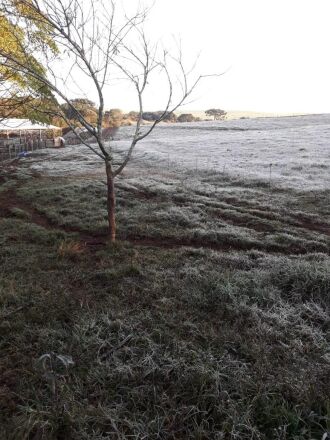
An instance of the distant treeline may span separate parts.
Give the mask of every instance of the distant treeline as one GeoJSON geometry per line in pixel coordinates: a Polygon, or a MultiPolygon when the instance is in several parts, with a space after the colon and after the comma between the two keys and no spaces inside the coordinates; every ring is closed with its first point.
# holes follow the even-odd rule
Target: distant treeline
{"type": "MultiPolygon", "coordinates": [[[[0,118],[24,118],[40,122],[49,123],[63,128],[69,125],[65,119],[75,126],[79,126],[78,114],[84,117],[85,120],[91,124],[96,124],[98,114],[98,110],[94,103],[87,99],[75,99],[71,100],[72,106],[67,103],[61,105],[60,110],[63,114],[64,118],[57,116],[58,110],[52,112],[53,105],[51,101],[42,101],[27,97],[21,97],[19,101],[16,99],[0,99],[0,118]]],[[[139,112],[133,111],[125,113],[120,109],[115,108],[105,111],[103,126],[116,128],[125,125],[131,125],[135,123],[139,116],[139,112]]],[[[164,121],[173,123],[177,122],[180,123],[200,121],[202,119],[190,113],[184,113],[177,115],[172,112],[166,112],[164,121]]],[[[215,120],[224,119],[226,115],[225,110],[215,109],[210,109],[205,111],[206,116],[210,116],[215,120]]],[[[164,113],[161,111],[143,112],[142,116],[143,120],[152,122],[158,119],[164,113]]]]}

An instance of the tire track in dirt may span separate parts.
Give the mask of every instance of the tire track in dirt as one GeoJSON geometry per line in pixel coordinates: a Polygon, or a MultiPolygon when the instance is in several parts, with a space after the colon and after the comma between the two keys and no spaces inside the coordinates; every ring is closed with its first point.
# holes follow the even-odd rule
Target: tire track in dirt
{"type": "MultiPolygon", "coordinates": [[[[231,225],[251,229],[257,232],[272,232],[289,227],[299,229],[320,233],[324,235],[330,236],[330,224],[319,222],[313,222],[307,219],[299,219],[289,214],[287,214],[290,219],[290,223],[282,223],[280,219],[283,215],[278,211],[270,211],[263,207],[257,207],[245,202],[240,206],[237,204],[229,204],[228,201],[232,199],[224,199],[224,203],[228,204],[228,208],[218,209],[218,212],[214,213],[209,212],[210,215],[223,220],[231,225]],[[251,216],[251,219],[247,220],[235,218],[236,217],[225,211],[228,209],[236,212],[239,214],[251,216]],[[271,222],[268,226],[260,221],[267,220],[283,225],[283,228],[275,228],[271,222]],[[260,224],[250,224],[254,220],[260,224]],[[274,218],[273,213],[278,217],[274,218]],[[261,213],[255,212],[257,209],[261,213]],[[245,209],[244,205],[248,206],[245,209]]],[[[177,206],[190,206],[190,202],[195,203],[188,198],[185,202],[176,200],[175,197],[171,197],[153,192],[140,189],[136,189],[120,187],[121,190],[129,193],[133,193],[135,197],[144,200],[150,200],[159,201],[160,203],[169,202],[177,206]]]]}
{"type": "MultiPolygon", "coordinates": [[[[275,246],[268,245],[267,247],[253,243],[242,246],[232,244],[220,243],[212,243],[212,242],[184,239],[178,239],[171,237],[161,237],[163,238],[134,236],[118,236],[119,240],[125,241],[137,246],[162,248],[163,249],[172,249],[185,247],[199,249],[209,249],[220,252],[238,251],[242,252],[252,250],[262,251],[268,253],[288,255],[297,255],[307,253],[307,251],[290,246],[285,249],[275,246]]],[[[93,250],[107,245],[108,241],[106,234],[96,233],[94,234],[77,228],[73,228],[52,223],[45,215],[39,213],[35,208],[25,201],[18,197],[15,189],[11,188],[0,193],[0,217],[9,218],[13,218],[12,208],[19,208],[27,212],[30,218],[26,221],[30,221],[48,230],[58,230],[73,234],[78,234],[80,241],[88,248],[93,250]]]]}

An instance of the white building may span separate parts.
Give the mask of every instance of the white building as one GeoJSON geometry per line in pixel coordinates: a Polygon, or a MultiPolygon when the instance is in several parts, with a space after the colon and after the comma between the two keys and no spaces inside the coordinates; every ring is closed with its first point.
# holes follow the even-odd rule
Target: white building
{"type": "Polygon", "coordinates": [[[52,125],[39,123],[35,123],[27,119],[8,118],[10,119],[6,119],[0,120],[0,139],[12,139],[16,138],[23,139],[31,138],[35,139],[52,138],[61,134],[62,130],[61,128],[52,125]]]}

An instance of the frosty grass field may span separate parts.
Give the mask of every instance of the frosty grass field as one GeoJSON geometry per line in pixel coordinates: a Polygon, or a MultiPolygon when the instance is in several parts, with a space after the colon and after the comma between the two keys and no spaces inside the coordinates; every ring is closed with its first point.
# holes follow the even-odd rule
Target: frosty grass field
{"type": "MultiPolygon", "coordinates": [[[[37,151],[0,169],[0,439],[85,440],[115,439],[194,440],[326,440],[330,429],[330,310],[330,165],[329,150],[330,116],[313,116],[160,125],[151,136],[137,146],[134,157],[116,183],[118,241],[114,246],[107,243],[106,187],[104,183],[104,165],[87,147],[77,146],[37,151]],[[37,361],[44,355],[53,357],[53,370],[37,361]],[[56,360],[57,355],[75,362],[66,368],[56,360]]],[[[120,160],[133,127],[121,127],[110,146],[116,163],[120,160]]]]}
{"type": "MultiPolygon", "coordinates": [[[[269,180],[271,163],[272,177],[277,185],[288,186],[298,189],[323,189],[330,186],[330,114],[320,116],[309,116],[274,118],[265,118],[183,124],[165,125],[158,127],[152,136],[146,139],[138,149],[140,154],[146,153],[146,157],[152,159],[162,159],[165,164],[168,159],[186,168],[222,171],[243,177],[269,180]]],[[[119,146],[125,145],[125,141],[118,141],[119,146]]]]}
{"type": "MultiPolygon", "coordinates": [[[[149,163],[154,166],[158,165],[164,170],[175,167],[179,169],[216,171],[245,179],[256,179],[267,182],[271,181],[272,185],[300,190],[323,190],[330,187],[330,115],[313,115],[292,117],[272,118],[244,119],[228,121],[205,122],[182,124],[165,124],[156,128],[154,132],[137,146],[132,160],[149,163]]],[[[58,164],[51,162],[35,165],[35,169],[48,169],[50,173],[84,172],[98,169],[98,160],[84,147],[69,147],[64,154],[70,156],[74,151],[80,165],[71,167],[69,162],[65,167],[62,161],[58,164]]],[[[128,148],[128,138],[132,131],[132,127],[121,127],[111,145],[114,151],[123,152],[128,148]]]]}

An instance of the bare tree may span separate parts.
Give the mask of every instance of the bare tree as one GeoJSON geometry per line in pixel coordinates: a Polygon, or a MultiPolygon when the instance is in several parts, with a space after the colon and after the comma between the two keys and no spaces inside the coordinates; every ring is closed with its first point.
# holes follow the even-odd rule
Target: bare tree
{"type": "Polygon", "coordinates": [[[51,91],[52,103],[47,111],[52,115],[63,118],[80,140],[85,145],[104,161],[106,174],[109,235],[110,241],[115,241],[116,235],[115,206],[115,179],[127,165],[137,144],[152,132],[168,113],[173,112],[187,100],[203,77],[212,75],[194,75],[193,69],[187,69],[184,64],[182,51],[179,46],[176,57],[148,40],[142,28],[150,10],[141,8],[129,16],[113,1],[93,0],[93,2],[78,0],[0,0],[0,12],[5,13],[15,28],[24,30],[26,34],[24,41],[17,36],[17,42],[20,46],[20,56],[13,52],[0,47],[0,66],[6,66],[7,71],[22,75],[32,83],[51,91]],[[104,120],[105,93],[108,85],[122,79],[126,80],[135,91],[139,109],[135,129],[128,148],[124,157],[119,165],[115,165],[109,146],[103,136],[102,128],[104,120]],[[163,79],[168,91],[163,110],[155,121],[146,128],[141,128],[145,92],[155,75],[163,79]],[[97,97],[97,119],[95,124],[91,124],[78,109],[71,98],[73,94],[80,98],[89,98],[92,93],[97,97]],[[90,135],[92,142],[86,141],[61,109],[60,103],[65,103],[74,112],[79,123],[90,135]],[[43,44],[32,37],[31,29],[40,29],[43,33],[43,44]],[[35,68],[29,61],[32,53],[45,68],[41,71],[35,68]]]}

